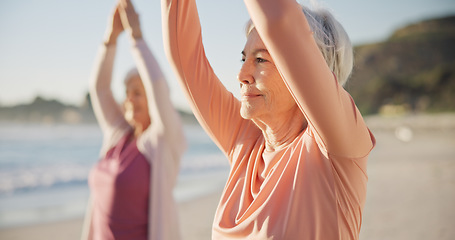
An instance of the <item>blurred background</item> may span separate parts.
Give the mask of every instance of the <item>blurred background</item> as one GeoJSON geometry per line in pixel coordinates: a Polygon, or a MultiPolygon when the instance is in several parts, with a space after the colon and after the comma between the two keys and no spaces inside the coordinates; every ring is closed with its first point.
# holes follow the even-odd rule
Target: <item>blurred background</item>
{"type": "MultiPolygon", "coordinates": [[[[345,88],[350,92],[378,141],[369,161],[369,187],[360,239],[455,239],[455,218],[455,99],[455,0],[345,1],[327,0],[318,3],[330,8],[349,34],[355,48],[355,67],[351,78],[345,88]]],[[[98,159],[102,136],[93,114],[88,93],[88,81],[97,49],[102,43],[108,17],[112,12],[115,1],[65,1],[1,0],[0,8],[0,239],[74,239],[78,238],[88,196],[87,175],[98,159]]],[[[132,0],[140,16],[144,37],[158,60],[170,84],[173,103],[179,111],[185,124],[185,133],[190,145],[184,157],[175,195],[180,206],[184,239],[210,239],[210,224],[229,170],[226,159],[200,127],[190,111],[164,54],[161,31],[160,1],[132,0]],[[194,208],[199,210],[195,217],[194,208]]],[[[236,77],[241,65],[241,52],[245,42],[244,27],[249,17],[242,1],[197,0],[207,55],[215,71],[228,89],[238,97],[238,83],[236,77]]],[[[129,51],[131,46],[124,35],[119,40],[112,89],[117,100],[122,101],[124,96],[123,77],[134,64],[129,51]]]]}

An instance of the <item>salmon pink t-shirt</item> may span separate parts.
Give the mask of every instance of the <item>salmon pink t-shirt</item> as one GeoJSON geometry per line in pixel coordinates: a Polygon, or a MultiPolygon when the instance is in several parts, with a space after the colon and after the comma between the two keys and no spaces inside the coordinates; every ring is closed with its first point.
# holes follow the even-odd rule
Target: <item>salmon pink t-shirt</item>
{"type": "Polygon", "coordinates": [[[366,196],[368,156],[375,142],[352,98],[336,80],[326,63],[314,40],[301,8],[294,0],[270,1],[245,0],[251,17],[265,45],[291,94],[308,123],[292,143],[272,152],[267,151],[263,133],[253,121],[242,118],[240,114],[241,103],[223,85],[216,75],[205,54],[202,38],[202,33],[195,0],[162,0],[163,34],[166,52],[195,115],[199,122],[226,156],[232,166],[214,218],[212,233],[212,239],[248,239],[351,240],[358,239],[362,220],[362,213],[366,196]],[[268,25],[269,16],[277,17],[268,25]]]}

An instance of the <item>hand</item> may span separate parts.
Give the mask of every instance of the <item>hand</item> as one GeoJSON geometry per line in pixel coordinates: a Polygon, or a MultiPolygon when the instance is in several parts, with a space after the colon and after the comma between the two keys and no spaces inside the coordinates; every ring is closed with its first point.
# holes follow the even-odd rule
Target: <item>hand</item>
{"type": "Polygon", "coordinates": [[[118,3],[115,7],[114,12],[111,16],[109,20],[109,24],[106,30],[105,37],[105,44],[107,45],[116,44],[118,36],[124,31],[124,28],[121,21],[119,10],[119,5],[118,3]]]}
{"type": "Polygon", "coordinates": [[[140,28],[139,16],[135,10],[131,0],[120,0],[119,3],[119,11],[122,24],[123,24],[123,28],[128,31],[132,38],[137,39],[141,39],[142,37],[142,32],[140,28]]]}

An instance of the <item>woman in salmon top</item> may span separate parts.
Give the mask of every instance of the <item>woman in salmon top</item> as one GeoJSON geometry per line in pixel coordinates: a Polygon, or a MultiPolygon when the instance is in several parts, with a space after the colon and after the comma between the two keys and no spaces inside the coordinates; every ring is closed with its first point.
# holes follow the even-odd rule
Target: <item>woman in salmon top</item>
{"type": "Polygon", "coordinates": [[[129,0],[121,0],[116,6],[107,29],[104,43],[100,46],[91,79],[90,93],[95,114],[104,136],[100,160],[90,173],[89,182],[91,193],[90,207],[86,217],[83,239],[180,239],[177,211],[172,194],[179,170],[180,159],[185,148],[185,140],[180,119],[171,102],[166,81],[157,62],[142,37],[138,16],[129,0]],[[121,108],[115,100],[110,89],[112,72],[116,50],[117,37],[125,30],[132,45],[131,51],[137,67],[128,73],[125,80],[126,98],[121,108]]]}
{"type": "Polygon", "coordinates": [[[246,44],[242,52],[243,65],[238,75],[241,87],[241,99],[237,100],[231,93],[226,90],[213,71],[204,53],[199,18],[194,0],[162,0],[163,27],[166,52],[198,120],[230,161],[231,170],[214,218],[212,239],[300,239],[307,240],[358,239],[366,193],[367,177],[366,172],[367,158],[375,142],[353,100],[342,86],[350,74],[352,67],[352,49],[348,38],[342,27],[329,12],[321,9],[311,10],[291,0],[244,0],[252,21],[248,28],[246,44]]]}

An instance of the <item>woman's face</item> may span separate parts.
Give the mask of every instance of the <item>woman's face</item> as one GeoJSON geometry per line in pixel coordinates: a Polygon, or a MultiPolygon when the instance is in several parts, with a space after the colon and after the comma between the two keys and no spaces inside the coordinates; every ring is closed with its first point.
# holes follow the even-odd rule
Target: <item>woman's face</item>
{"type": "Polygon", "coordinates": [[[264,44],[254,28],[249,35],[242,54],[242,58],[243,64],[237,78],[241,84],[241,116],[246,119],[270,117],[274,118],[285,115],[281,114],[288,112],[293,108],[297,107],[294,99],[288,90],[264,44]]]}
{"type": "Polygon", "coordinates": [[[149,126],[150,122],[150,115],[149,115],[147,99],[144,87],[140,78],[138,75],[137,75],[130,78],[126,83],[126,98],[124,103],[125,117],[129,124],[133,126],[140,124],[144,130],[149,126]]]}

